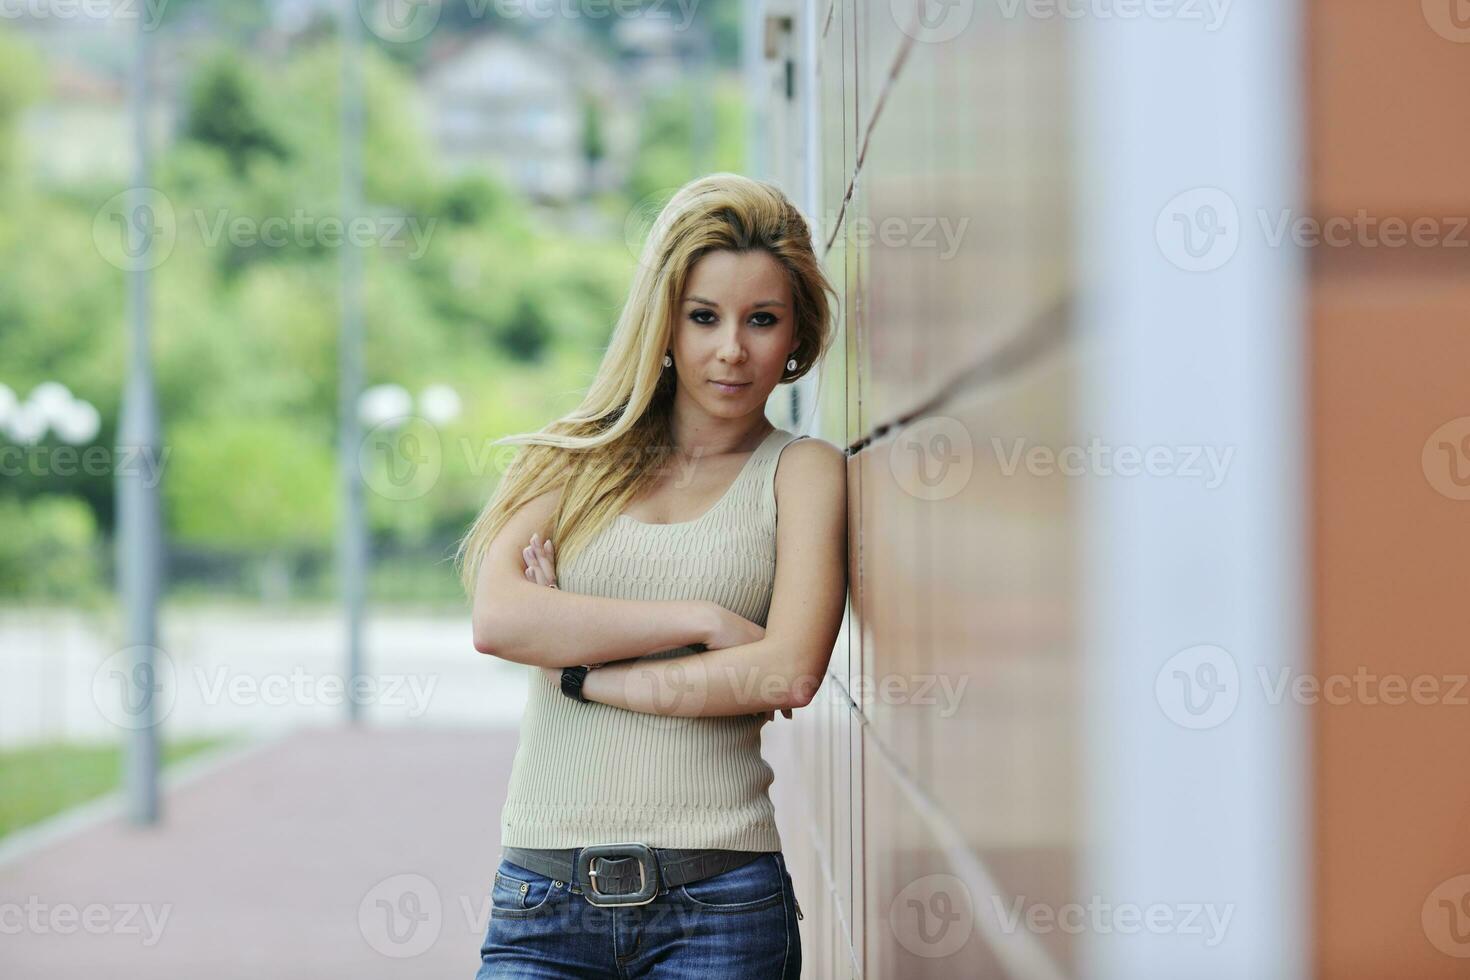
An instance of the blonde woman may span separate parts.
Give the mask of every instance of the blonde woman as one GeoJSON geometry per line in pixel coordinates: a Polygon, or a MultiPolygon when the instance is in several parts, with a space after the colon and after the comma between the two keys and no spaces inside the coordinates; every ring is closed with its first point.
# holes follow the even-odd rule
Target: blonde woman
{"type": "Polygon", "coordinates": [[[764,408],[774,388],[807,374],[831,344],[831,294],[803,216],[775,186],[732,174],[714,174],[680,188],[655,220],[610,345],[580,407],[534,434],[507,438],[524,446],[460,546],[462,576],[473,603],[474,644],[479,651],[535,668],[500,823],[502,849],[478,977],[794,979],[801,969],[800,916],[767,789],[774,777],[759,751],[762,725],[809,703],[822,680],[840,625],[847,587],[845,455],[837,446],[772,426],[764,408]]]}

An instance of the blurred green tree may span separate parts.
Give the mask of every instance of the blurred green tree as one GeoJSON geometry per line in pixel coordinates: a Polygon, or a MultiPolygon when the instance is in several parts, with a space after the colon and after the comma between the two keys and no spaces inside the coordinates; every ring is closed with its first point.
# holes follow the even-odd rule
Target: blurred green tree
{"type": "Polygon", "coordinates": [[[219,150],[239,175],[244,173],[253,157],[263,154],[282,161],[289,156],[284,141],[269,122],[254,78],[234,53],[220,53],[203,66],[193,85],[183,127],[184,138],[219,150]]]}

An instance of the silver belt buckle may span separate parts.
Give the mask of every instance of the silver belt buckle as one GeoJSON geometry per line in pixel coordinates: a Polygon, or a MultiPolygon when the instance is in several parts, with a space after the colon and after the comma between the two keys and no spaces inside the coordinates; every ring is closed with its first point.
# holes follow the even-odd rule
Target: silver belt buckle
{"type": "Polygon", "coordinates": [[[574,881],[582,881],[584,869],[589,886],[583,895],[590,904],[601,907],[642,905],[651,902],[657,895],[659,887],[658,863],[652,849],[641,842],[592,845],[584,848],[579,852],[574,869],[574,881]],[[597,879],[599,872],[592,866],[596,858],[612,858],[637,857],[640,880],[638,892],[621,895],[609,895],[598,888],[597,879]]]}

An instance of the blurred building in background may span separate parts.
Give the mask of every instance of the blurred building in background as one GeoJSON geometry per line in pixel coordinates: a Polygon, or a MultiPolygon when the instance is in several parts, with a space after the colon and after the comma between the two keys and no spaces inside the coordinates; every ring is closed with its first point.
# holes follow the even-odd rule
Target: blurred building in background
{"type": "Polygon", "coordinates": [[[563,40],[560,44],[519,38],[508,34],[489,34],[436,50],[421,76],[419,94],[441,166],[450,172],[488,171],[533,201],[563,204],[591,192],[619,186],[626,175],[637,127],[626,96],[620,98],[614,67],[589,46],[563,40]],[[611,134],[610,150],[593,165],[588,160],[589,124],[611,134]]]}

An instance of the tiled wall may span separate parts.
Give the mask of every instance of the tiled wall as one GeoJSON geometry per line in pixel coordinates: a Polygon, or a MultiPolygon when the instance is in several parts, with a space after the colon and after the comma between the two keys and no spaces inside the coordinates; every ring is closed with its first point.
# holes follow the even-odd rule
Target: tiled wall
{"type": "Polygon", "coordinates": [[[1068,442],[1076,367],[1067,311],[1072,291],[1067,24],[1060,19],[1001,18],[998,5],[972,5],[970,21],[950,39],[920,24],[912,2],[816,0],[813,21],[820,181],[814,207],[827,269],[843,295],[840,343],[817,387],[817,434],[850,450],[850,608],[825,686],[813,706],[799,715],[776,777],[785,845],[802,904],[805,976],[895,978],[1063,975],[1077,954],[1067,933],[1002,927],[1012,905],[1072,901],[1079,816],[1075,502],[1067,480],[1012,455],[1068,442]]]}

